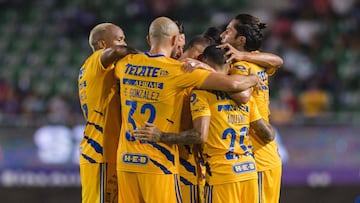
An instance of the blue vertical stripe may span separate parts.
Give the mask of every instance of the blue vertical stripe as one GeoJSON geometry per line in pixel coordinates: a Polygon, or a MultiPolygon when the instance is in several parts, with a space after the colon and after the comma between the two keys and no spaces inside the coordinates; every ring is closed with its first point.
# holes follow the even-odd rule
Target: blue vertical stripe
{"type": "Polygon", "coordinates": [[[258,173],[258,202],[261,203],[262,201],[262,187],[263,183],[262,185],[263,180],[262,179],[263,175],[261,171],[259,172],[258,173]]]}
{"type": "Polygon", "coordinates": [[[192,202],[195,203],[200,203],[199,198],[199,194],[198,185],[194,185],[190,187],[194,188],[192,189],[193,191],[192,197],[193,195],[192,202]]]}
{"type": "Polygon", "coordinates": [[[206,195],[205,202],[208,203],[212,203],[212,198],[213,186],[207,185],[206,188],[206,195]]]}
{"type": "Polygon", "coordinates": [[[190,196],[189,194],[190,198],[189,196],[190,200],[190,203],[194,203],[194,199],[193,195],[194,197],[193,190],[193,185],[188,186],[191,188],[189,188],[190,192],[190,196]]]}
{"type": "Polygon", "coordinates": [[[104,203],[104,180],[105,182],[104,177],[104,164],[102,163],[100,163],[100,178],[99,176],[100,180],[100,194],[99,194],[100,196],[99,203],[104,203]]]}
{"type": "Polygon", "coordinates": [[[179,184],[178,175],[176,174],[174,174],[174,181],[176,197],[177,203],[181,203],[182,201],[182,197],[180,188],[179,184]]]}

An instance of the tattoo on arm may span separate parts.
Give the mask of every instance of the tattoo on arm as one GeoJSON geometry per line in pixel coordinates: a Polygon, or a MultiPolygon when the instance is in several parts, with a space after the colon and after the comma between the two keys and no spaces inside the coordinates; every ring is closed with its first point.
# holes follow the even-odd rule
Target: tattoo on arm
{"type": "Polygon", "coordinates": [[[275,136],[275,134],[271,125],[264,123],[266,122],[262,119],[260,119],[256,121],[250,123],[250,128],[252,128],[255,132],[256,134],[263,142],[268,143],[273,140],[274,140],[275,136]]]}
{"type": "Polygon", "coordinates": [[[184,131],[179,133],[166,133],[162,132],[159,141],[164,143],[179,144],[199,144],[201,143],[200,134],[201,136],[200,132],[196,131],[195,129],[191,129],[191,130],[184,131]]]}

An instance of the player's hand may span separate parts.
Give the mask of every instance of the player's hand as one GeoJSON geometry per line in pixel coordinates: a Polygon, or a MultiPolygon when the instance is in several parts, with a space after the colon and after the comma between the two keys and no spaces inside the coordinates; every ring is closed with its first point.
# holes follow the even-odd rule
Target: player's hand
{"type": "Polygon", "coordinates": [[[134,137],[141,141],[143,141],[158,142],[160,139],[161,133],[159,129],[154,125],[146,122],[145,125],[145,127],[141,127],[135,130],[134,131],[133,133],[134,137]]]}
{"type": "Polygon", "coordinates": [[[225,49],[229,49],[228,50],[225,54],[225,55],[227,58],[227,63],[233,63],[235,61],[243,61],[245,56],[245,53],[247,52],[243,52],[238,50],[228,43],[223,43],[225,44],[218,45],[217,48],[225,49]]]}
{"type": "Polygon", "coordinates": [[[248,72],[249,76],[255,77],[254,78],[255,85],[253,87],[253,91],[255,91],[258,96],[261,90],[262,92],[262,86],[265,85],[264,82],[262,82],[259,76],[253,73],[253,72],[250,67],[248,72]]]}
{"type": "Polygon", "coordinates": [[[213,72],[215,72],[215,70],[207,64],[202,62],[195,59],[189,58],[187,58],[183,60],[185,62],[182,68],[184,72],[191,72],[195,69],[198,68],[206,70],[213,72]]]}

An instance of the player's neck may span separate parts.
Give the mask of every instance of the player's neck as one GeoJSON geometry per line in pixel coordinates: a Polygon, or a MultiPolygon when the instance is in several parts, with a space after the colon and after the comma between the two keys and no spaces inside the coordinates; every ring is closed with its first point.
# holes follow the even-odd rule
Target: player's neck
{"type": "Polygon", "coordinates": [[[151,48],[149,52],[152,55],[161,54],[167,57],[170,57],[171,55],[171,49],[165,48],[167,47],[154,46],[152,47],[151,48]]]}

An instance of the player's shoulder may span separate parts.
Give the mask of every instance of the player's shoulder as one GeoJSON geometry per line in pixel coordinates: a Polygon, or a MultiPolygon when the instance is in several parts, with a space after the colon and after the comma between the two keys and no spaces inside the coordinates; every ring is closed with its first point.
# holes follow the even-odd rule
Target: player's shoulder
{"type": "Polygon", "coordinates": [[[240,72],[248,72],[248,69],[251,68],[250,64],[248,62],[244,61],[238,61],[234,63],[233,63],[232,67],[233,71],[240,72]]]}
{"type": "Polygon", "coordinates": [[[257,64],[245,61],[238,61],[233,64],[233,69],[236,71],[243,72],[247,72],[251,67],[251,69],[257,71],[257,70],[261,70],[265,69],[263,68],[258,65],[257,64]]]}
{"type": "Polygon", "coordinates": [[[210,95],[214,94],[215,91],[209,90],[194,89],[190,92],[192,93],[190,94],[192,98],[203,97],[208,97],[210,95]]]}
{"type": "Polygon", "coordinates": [[[103,49],[101,49],[96,51],[95,51],[90,54],[85,61],[85,63],[93,60],[97,60],[99,59],[101,54],[103,51],[103,49]]]}

